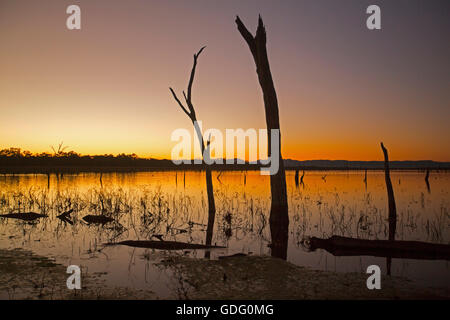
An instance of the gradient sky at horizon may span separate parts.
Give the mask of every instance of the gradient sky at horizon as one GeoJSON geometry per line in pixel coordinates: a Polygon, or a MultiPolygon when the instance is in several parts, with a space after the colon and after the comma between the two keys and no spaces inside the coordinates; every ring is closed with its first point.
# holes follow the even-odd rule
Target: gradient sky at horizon
{"type": "Polygon", "coordinates": [[[237,30],[234,20],[237,13],[251,31],[255,31],[258,14],[262,15],[267,29],[269,57],[279,101],[283,158],[302,159],[382,160],[380,140],[388,147],[391,160],[422,160],[450,161],[450,1],[356,1],[294,0],[272,1],[265,0],[191,1],[93,0],[49,1],[0,0],[0,148],[17,147],[34,152],[50,151],[50,146],[63,141],[70,149],[84,154],[135,153],[144,157],[168,158],[175,143],[170,140],[171,132],[178,128],[193,129],[190,121],[177,105],[167,89],[171,85],[179,95],[186,87],[194,53],[204,45],[208,45],[199,60],[193,94],[197,115],[204,128],[265,128],[264,106],[250,51],[237,30]],[[82,9],[82,31],[66,30],[66,7],[77,3],[82,9]],[[377,3],[382,9],[382,30],[370,31],[366,28],[366,7],[377,3]]]}

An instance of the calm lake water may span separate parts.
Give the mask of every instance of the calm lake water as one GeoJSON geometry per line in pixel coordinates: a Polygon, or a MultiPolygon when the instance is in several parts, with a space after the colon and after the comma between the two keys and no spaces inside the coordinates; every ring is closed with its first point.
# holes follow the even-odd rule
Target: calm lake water
{"type": "MultiPolygon", "coordinates": [[[[54,257],[59,263],[81,265],[88,273],[105,272],[104,278],[109,284],[151,290],[164,298],[176,298],[177,281],[171,271],[155,264],[171,254],[183,254],[204,258],[204,250],[170,252],[121,246],[103,247],[104,243],[128,240],[145,240],[156,234],[162,235],[165,240],[204,243],[207,220],[207,204],[204,172],[158,172],[91,174],[65,175],[61,178],[33,174],[0,176],[0,213],[29,212],[46,213],[50,217],[31,222],[0,218],[0,248],[22,248],[31,250],[37,254],[54,257]],[[103,225],[89,225],[82,220],[86,214],[110,214],[116,221],[103,225]],[[70,223],[59,220],[56,216],[70,208],[74,209],[70,223]]],[[[301,244],[302,239],[309,236],[326,237],[338,235],[364,239],[388,239],[387,198],[383,171],[368,171],[367,187],[364,182],[364,172],[324,171],[306,171],[303,184],[296,188],[293,171],[287,171],[287,181],[290,221],[288,260],[294,264],[320,270],[364,273],[368,265],[377,264],[386,274],[386,258],[366,257],[336,257],[322,250],[308,252],[301,244]]],[[[211,258],[241,252],[256,255],[270,255],[270,234],[268,218],[270,202],[269,178],[256,171],[244,172],[212,172],[217,210],[212,243],[227,247],[211,251],[211,258]]],[[[396,239],[448,244],[450,240],[450,172],[430,173],[430,191],[425,184],[425,172],[395,172],[391,173],[396,198],[398,217],[396,239]]],[[[404,276],[420,285],[450,288],[449,261],[393,259],[391,272],[393,276],[404,276]]]]}

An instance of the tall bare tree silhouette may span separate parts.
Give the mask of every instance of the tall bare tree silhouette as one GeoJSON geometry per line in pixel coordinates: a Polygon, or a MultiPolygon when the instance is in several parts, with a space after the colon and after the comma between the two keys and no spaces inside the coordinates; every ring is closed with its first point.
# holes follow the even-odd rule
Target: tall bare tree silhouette
{"type": "MultiPolygon", "coordinates": [[[[183,90],[183,95],[185,100],[186,106],[184,106],[177,96],[172,88],[169,88],[174,98],[180,107],[191,120],[196,131],[199,141],[203,157],[207,153],[209,157],[209,149],[210,141],[207,141],[206,147],[201,130],[198,124],[194,106],[192,102],[192,87],[195,75],[198,57],[206,47],[202,47],[194,56],[193,66],[190,77],[187,90],[187,95],[183,90]]],[[[205,245],[211,245],[212,239],[215,216],[216,211],[213,190],[211,170],[207,165],[205,170],[206,174],[206,180],[208,204],[208,221],[206,238],[205,245]]]]}
{"type": "MultiPolygon", "coordinates": [[[[389,219],[389,241],[395,241],[396,228],[397,216],[395,199],[392,184],[390,176],[390,172],[388,152],[383,143],[381,141],[381,147],[384,155],[385,175],[385,180],[387,191],[388,197],[389,219]]],[[[387,274],[390,275],[391,273],[391,266],[392,258],[388,257],[387,260],[387,274]]]]}
{"type": "MultiPolygon", "coordinates": [[[[272,77],[267,53],[266,42],[266,31],[261,16],[259,16],[257,31],[255,37],[250,33],[237,15],[236,20],[237,27],[240,33],[248,45],[254,59],[256,66],[256,70],[263,95],[268,133],[268,154],[270,157],[271,147],[271,129],[280,130],[278,103],[276,92],[272,77]]],[[[270,176],[271,196],[270,224],[272,243],[272,256],[278,257],[283,259],[287,258],[288,229],[289,225],[288,207],[286,187],[286,181],[284,165],[281,153],[281,134],[279,134],[279,169],[277,173],[270,176]]]]}

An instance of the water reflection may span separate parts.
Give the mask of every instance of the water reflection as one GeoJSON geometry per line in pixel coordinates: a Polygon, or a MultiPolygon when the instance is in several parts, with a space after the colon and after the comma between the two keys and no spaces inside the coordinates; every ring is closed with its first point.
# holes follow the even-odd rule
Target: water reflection
{"type": "MultiPolygon", "coordinates": [[[[209,257],[214,260],[220,255],[233,254],[238,252],[269,255],[273,252],[269,218],[270,200],[269,179],[256,172],[213,172],[217,210],[214,227],[209,229],[204,172],[150,172],[140,173],[66,174],[61,178],[54,175],[0,175],[0,214],[33,212],[49,216],[32,221],[0,218],[0,248],[24,247],[42,255],[53,256],[65,263],[77,262],[99,272],[110,272],[109,281],[116,285],[131,284],[146,287],[146,279],[152,278],[159,290],[164,291],[165,285],[159,283],[156,269],[147,261],[133,257],[130,270],[130,255],[149,254],[153,263],[162,257],[156,250],[125,247],[103,247],[105,243],[115,243],[127,240],[158,240],[158,236],[167,241],[206,244],[210,236],[211,242],[227,249],[210,251],[209,257]],[[102,225],[90,224],[82,218],[89,215],[106,215],[114,220],[102,225]],[[122,274],[129,269],[132,275],[124,281],[122,274]]],[[[286,175],[290,222],[286,255],[288,260],[296,264],[322,270],[350,272],[362,272],[368,264],[384,265],[393,274],[438,285],[450,280],[447,262],[397,259],[366,257],[335,257],[323,251],[305,252],[300,243],[304,237],[313,236],[325,238],[336,235],[360,239],[409,240],[446,244],[450,239],[449,195],[450,173],[433,173],[433,193],[429,193],[423,181],[423,172],[391,172],[393,181],[401,179],[402,183],[395,186],[397,205],[396,224],[388,218],[386,189],[383,172],[367,172],[368,187],[361,184],[366,172],[308,172],[296,178],[296,171],[288,171],[286,175]]],[[[205,257],[205,250],[186,250],[190,256],[205,257]]]]}

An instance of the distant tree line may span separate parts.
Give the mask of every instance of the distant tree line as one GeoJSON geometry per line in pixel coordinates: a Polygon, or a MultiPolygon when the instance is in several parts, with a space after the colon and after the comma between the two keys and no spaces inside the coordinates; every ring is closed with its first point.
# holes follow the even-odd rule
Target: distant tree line
{"type": "MultiPolygon", "coordinates": [[[[155,169],[204,170],[206,165],[192,164],[187,164],[175,165],[171,160],[165,159],[142,158],[134,153],[130,154],[123,153],[116,155],[109,154],[99,155],[82,155],[74,151],[64,151],[63,148],[59,148],[52,153],[47,152],[35,153],[17,148],[0,149],[0,172],[9,172],[13,173],[28,172],[39,172],[82,171],[126,171],[143,170],[147,169],[151,170],[155,169]]],[[[211,169],[230,170],[239,170],[258,169],[260,165],[240,165],[236,164],[234,165],[214,165],[210,166],[211,169]]]]}
{"type": "MultiPolygon", "coordinates": [[[[134,153],[130,154],[123,153],[116,155],[109,154],[99,155],[82,155],[74,151],[64,151],[64,148],[59,148],[51,152],[34,153],[14,147],[0,150],[0,173],[68,172],[87,171],[123,171],[156,170],[204,170],[206,165],[190,164],[175,165],[171,160],[165,159],[142,158],[134,153]]],[[[286,170],[360,170],[365,169],[374,170],[381,170],[383,166],[383,161],[352,161],[314,160],[300,161],[285,159],[286,170]]],[[[390,161],[392,169],[450,170],[450,162],[418,161],[390,161]]],[[[242,164],[226,165],[214,164],[209,167],[213,170],[258,170],[261,166],[257,164],[242,164]]]]}
{"type": "Polygon", "coordinates": [[[82,155],[76,152],[72,151],[67,152],[59,150],[58,152],[50,153],[46,152],[38,153],[33,153],[29,151],[23,151],[19,148],[10,148],[0,150],[0,166],[20,166],[43,167],[76,166],[85,167],[102,167],[106,166],[119,167],[150,166],[175,166],[170,160],[163,160],[139,158],[135,153],[127,154],[123,153],[116,155],[109,154],[99,155],[82,155]]]}

